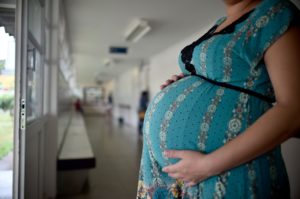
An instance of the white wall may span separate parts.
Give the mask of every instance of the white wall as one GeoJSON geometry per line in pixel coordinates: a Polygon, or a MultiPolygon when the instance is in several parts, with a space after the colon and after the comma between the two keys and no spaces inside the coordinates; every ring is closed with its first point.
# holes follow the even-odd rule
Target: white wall
{"type": "Polygon", "coordinates": [[[104,90],[103,95],[106,103],[108,102],[108,98],[109,94],[113,92],[115,87],[115,82],[114,80],[110,80],[110,81],[103,83],[102,87],[104,90]]]}
{"type": "MultiPolygon", "coordinates": [[[[137,116],[138,105],[139,93],[140,88],[139,85],[139,71],[138,67],[133,67],[132,69],[127,71],[119,77],[114,81],[114,86],[113,95],[114,105],[113,112],[114,118],[118,118],[121,117],[124,119],[125,123],[136,127],[138,119],[137,116]],[[126,105],[130,107],[131,108],[123,108],[119,106],[121,105],[126,105]]],[[[105,89],[109,91],[109,88],[105,89]]]]}

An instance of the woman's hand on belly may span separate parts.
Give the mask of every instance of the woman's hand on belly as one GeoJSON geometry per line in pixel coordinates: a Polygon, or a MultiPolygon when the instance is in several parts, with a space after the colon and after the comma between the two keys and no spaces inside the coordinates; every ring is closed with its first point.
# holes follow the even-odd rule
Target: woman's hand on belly
{"type": "Polygon", "coordinates": [[[185,76],[183,73],[178,74],[180,75],[173,75],[171,78],[171,79],[166,80],[166,82],[160,86],[160,89],[162,89],[172,83],[176,81],[177,81],[185,76]]]}
{"type": "Polygon", "coordinates": [[[166,157],[171,158],[177,158],[181,159],[180,161],[175,164],[167,166],[162,169],[164,172],[168,173],[169,176],[173,178],[182,180],[187,183],[188,186],[193,186],[199,182],[206,179],[207,178],[212,176],[212,172],[210,171],[212,167],[210,163],[206,157],[208,156],[197,151],[185,150],[166,150],[164,154],[165,154],[166,157]]]}

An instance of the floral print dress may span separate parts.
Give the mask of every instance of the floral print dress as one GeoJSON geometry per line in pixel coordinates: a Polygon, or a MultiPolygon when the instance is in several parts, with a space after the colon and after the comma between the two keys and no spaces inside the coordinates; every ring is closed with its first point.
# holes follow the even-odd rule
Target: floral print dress
{"type": "MultiPolygon", "coordinates": [[[[189,199],[201,199],[224,198],[233,199],[260,198],[264,199],[273,198],[289,198],[289,183],[286,170],[279,146],[255,159],[216,176],[211,177],[191,187],[186,186],[184,182],[172,178],[162,171],[163,167],[177,162],[180,160],[165,157],[162,152],[167,149],[186,150],[193,150],[208,154],[219,148],[242,133],[273,105],[252,95],[215,85],[196,76],[191,76],[179,55],[179,64],[181,71],[187,76],[169,85],[156,94],[147,108],[143,125],[143,147],[137,191],[137,199],[172,199],[176,198],[189,199]]],[[[297,24],[299,12],[295,5],[287,0],[263,0],[251,11],[232,24],[230,28],[218,34],[213,34],[194,47],[191,62],[195,67],[196,73],[217,81],[224,82],[260,93],[274,98],[274,91],[263,59],[263,55],[267,48],[275,42],[281,35],[285,33],[290,25],[297,24]]],[[[219,25],[227,18],[223,17],[214,24],[219,25]]]]}

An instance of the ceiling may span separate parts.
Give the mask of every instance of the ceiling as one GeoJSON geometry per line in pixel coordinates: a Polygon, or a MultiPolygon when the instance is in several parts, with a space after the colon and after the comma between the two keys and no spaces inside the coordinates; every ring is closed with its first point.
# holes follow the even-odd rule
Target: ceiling
{"type": "Polygon", "coordinates": [[[122,73],[130,67],[135,66],[142,60],[146,60],[182,40],[194,34],[202,28],[206,27],[217,19],[225,14],[223,7],[222,0],[212,0],[208,1],[200,0],[83,0],[64,0],[68,32],[70,39],[70,46],[72,55],[73,65],[76,70],[78,85],[93,85],[97,76],[101,81],[106,81],[122,73]],[[134,17],[140,17],[149,20],[152,30],[138,42],[133,44],[124,41],[122,35],[127,26],[134,17]],[[115,56],[109,54],[109,46],[126,46],[130,49],[127,55],[121,55],[115,56]],[[106,67],[103,62],[108,58],[114,58],[119,59],[117,63],[106,67]]]}

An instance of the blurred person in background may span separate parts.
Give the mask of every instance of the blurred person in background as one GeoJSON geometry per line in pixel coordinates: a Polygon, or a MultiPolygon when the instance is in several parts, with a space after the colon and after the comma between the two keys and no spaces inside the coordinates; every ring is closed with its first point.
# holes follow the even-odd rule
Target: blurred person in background
{"type": "Polygon", "coordinates": [[[84,112],[84,110],[83,110],[81,102],[79,98],[77,98],[74,104],[75,109],[76,111],[81,113],[82,115],[84,112]]]}
{"type": "Polygon", "coordinates": [[[145,113],[148,106],[149,97],[148,95],[148,91],[143,91],[141,94],[139,103],[138,116],[139,121],[138,122],[138,129],[139,135],[142,135],[142,130],[144,119],[145,113]]]}

